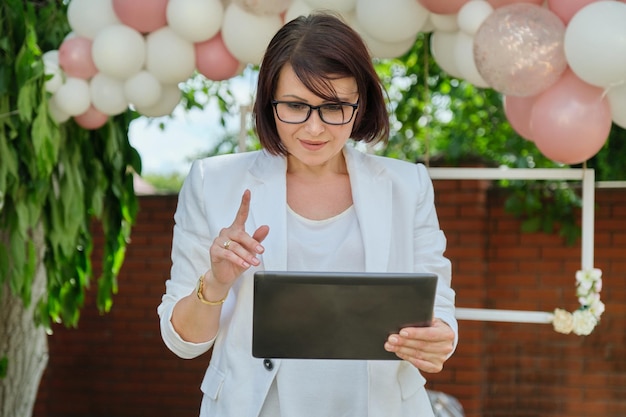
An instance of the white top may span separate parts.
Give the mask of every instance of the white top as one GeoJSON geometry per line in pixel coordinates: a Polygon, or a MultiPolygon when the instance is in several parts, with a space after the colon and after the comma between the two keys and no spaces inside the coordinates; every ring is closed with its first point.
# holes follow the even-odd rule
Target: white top
{"type": "MultiPolygon", "coordinates": [[[[271,387],[259,417],[358,417],[367,415],[367,362],[362,360],[284,360],[271,387]]],[[[361,233],[354,208],[352,206],[341,214],[325,220],[311,220],[301,216],[288,207],[287,225],[288,235],[288,270],[347,271],[364,271],[364,250],[361,233]]]]}

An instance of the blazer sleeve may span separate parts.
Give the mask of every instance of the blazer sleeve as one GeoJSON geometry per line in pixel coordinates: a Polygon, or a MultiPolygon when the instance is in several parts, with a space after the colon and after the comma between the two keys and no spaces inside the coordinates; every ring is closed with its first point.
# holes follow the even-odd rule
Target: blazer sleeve
{"type": "Polygon", "coordinates": [[[432,182],[425,166],[417,163],[418,176],[419,196],[414,219],[414,269],[418,272],[436,273],[438,277],[438,284],[434,312],[434,316],[446,322],[453,330],[455,334],[454,348],[458,342],[458,325],[455,315],[455,293],[451,286],[451,264],[449,260],[444,254],[447,243],[444,232],[440,228],[434,201],[434,190],[432,182]]]}
{"type": "Polygon", "coordinates": [[[161,335],[166,346],[177,355],[183,358],[192,358],[207,352],[213,344],[214,340],[202,343],[193,343],[185,341],[176,331],[171,322],[172,313],[175,305],[180,299],[188,295],[195,290],[198,278],[210,268],[209,250],[213,237],[209,225],[204,202],[204,175],[201,161],[194,162],[179,194],[178,204],[174,217],[175,223],[173,232],[172,249],[171,255],[172,265],[170,277],[166,282],[166,290],[157,309],[160,320],[161,335]]]}

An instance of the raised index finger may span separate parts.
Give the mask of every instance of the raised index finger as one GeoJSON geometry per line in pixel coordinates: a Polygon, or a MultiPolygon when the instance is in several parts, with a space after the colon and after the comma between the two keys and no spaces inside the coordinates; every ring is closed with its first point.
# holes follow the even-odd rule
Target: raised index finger
{"type": "Polygon", "coordinates": [[[238,226],[244,228],[248,217],[249,211],[250,206],[251,194],[250,190],[246,189],[242,196],[241,203],[232,226],[238,226]]]}

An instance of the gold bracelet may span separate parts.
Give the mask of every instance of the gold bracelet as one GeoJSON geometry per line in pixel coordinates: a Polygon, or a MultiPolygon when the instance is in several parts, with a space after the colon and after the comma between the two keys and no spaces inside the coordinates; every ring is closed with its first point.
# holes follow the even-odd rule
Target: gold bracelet
{"type": "Polygon", "coordinates": [[[222,305],[225,301],[228,295],[228,294],[223,298],[221,300],[215,301],[206,300],[203,295],[204,283],[204,275],[201,275],[198,282],[197,289],[196,293],[199,300],[204,304],[212,306],[217,306],[222,305]]]}

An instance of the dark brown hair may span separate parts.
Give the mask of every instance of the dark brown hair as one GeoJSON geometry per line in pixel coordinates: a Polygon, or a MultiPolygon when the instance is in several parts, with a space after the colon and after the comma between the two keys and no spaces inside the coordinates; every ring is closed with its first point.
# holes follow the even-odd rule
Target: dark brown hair
{"type": "Polygon", "coordinates": [[[359,35],[339,18],[327,13],[315,13],[308,16],[301,16],[285,24],[274,36],[270,42],[260,67],[255,103],[253,109],[256,130],[262,146],[271,153],[277,155],[287,155],[286,151],[277,132],[272,105],[280,71],[285,64],[289,64],[299,79],[310,91],[328,101],[339,101],[330,83],[332,79],[347,77],[355,77],[359,95],[359,105],[351,136],[353,140],[368,143],[387,141],[389,132],[389,119],[381,83],[373,65],[368,49],[359,35]]]}

